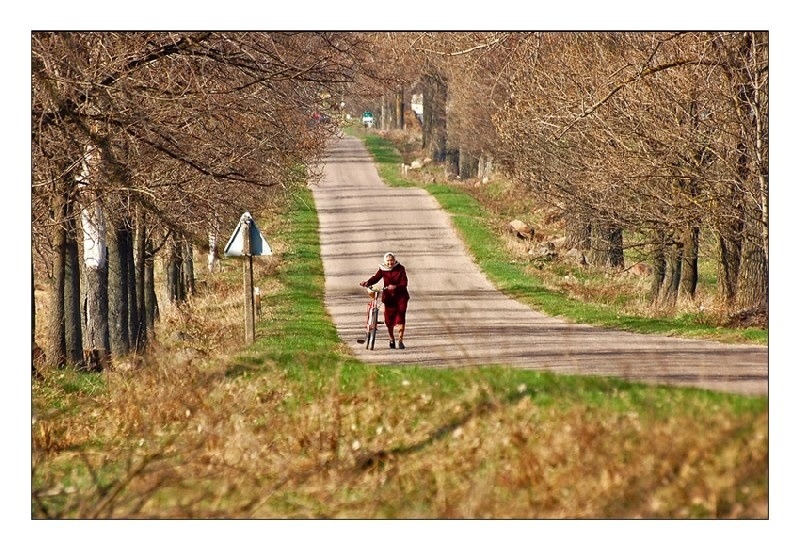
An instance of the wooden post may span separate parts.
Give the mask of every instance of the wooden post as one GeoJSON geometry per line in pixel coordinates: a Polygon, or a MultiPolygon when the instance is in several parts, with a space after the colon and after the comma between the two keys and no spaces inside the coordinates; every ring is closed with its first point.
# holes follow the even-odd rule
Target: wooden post
{"type": "Polygon", "coordinates": [[[245,314],[245,339],[247,344],[252,344],[255,340],[255,325],[253,287],[253,263],[251,251],[250,236],[250,219],[246,219],[242,221],[244,266],[244,292],[245,314]]]}
{"type": "Polygon", "coordinates": [[[271,255],[272,251],[268,244],[261,234],[254,220],[248,211],[240,217],[239,223],[224,250],[224,256],[229,257],[244,257],[243,274],[244,290],[245,339],[247,344],[252,344],[255,340],[256,300],[254,296],[255,288],[253,284],[253,256],[271,255]]]}

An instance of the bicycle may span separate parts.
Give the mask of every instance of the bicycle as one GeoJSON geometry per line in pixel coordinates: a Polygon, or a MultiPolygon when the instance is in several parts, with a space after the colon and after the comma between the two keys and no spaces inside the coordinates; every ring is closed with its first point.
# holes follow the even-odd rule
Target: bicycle
{"type": "Polygon", "coordinates": [[[366,286],[370,299],[367,305],[366,318],[366,334],[364,339],[358,339],[357,342],[366,344],[366,349],[373,351],[377,335],[378,325],[382,323],[379,319],[379,312],[381,303],[380,299],[383,289],[373,286],[366,286]]]}

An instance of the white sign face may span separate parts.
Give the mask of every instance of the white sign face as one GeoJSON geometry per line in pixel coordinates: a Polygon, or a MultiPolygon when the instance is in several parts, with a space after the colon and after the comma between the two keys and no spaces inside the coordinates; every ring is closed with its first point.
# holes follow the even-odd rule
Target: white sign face
{"type": "Polygon", "coordinates": [[[247,256],[244,252],[244,229],[249,228],[250,256],[268,256],[273,254],[270,246],[261,233],[249,212],[245,212],[240,219],[240,223],[235,229],[233,234],[225,246],[224,253],[225,257],[234,257],[247,256]]]}

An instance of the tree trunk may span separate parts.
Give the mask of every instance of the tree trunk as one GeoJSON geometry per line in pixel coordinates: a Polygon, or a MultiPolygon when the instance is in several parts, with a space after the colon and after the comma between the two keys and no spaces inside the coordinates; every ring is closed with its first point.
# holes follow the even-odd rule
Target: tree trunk
{"type": "Polygon", "coordinates": [[[31,340],[34,345],[36,341],[36,311],[35,288],[35,270],[33,260],[31,260],[31,296],[32,300],[31,321],[31,340]]]}
{"type": "Polygon", "coordinates": [[[624,255],[621,229],[601,224],[591,224],[591,248],[590,261],[592,265],[600,267],[612,267],[616,268],[624,266],[624,255]]]}
{"type": "Polygon", "coordinates": [[[404,117],[405,108],[404,99],[404,88],[401,84],[395,96],[395,119],[396,123],[395,128],[401,130],[403,130],[405,126],[404,117]]]}
{"type": "Polygon", "coordinates": [[[182,273],[183,287],[186,291],[187,296],[192,296],[195,292],[195,281],[193,259],[193,247],[191,243],[188,239],[182,239],[182,273]]]}
{"type": "Polygon", "coordinates": [[[129,331],[129,290],[128,257],[130,249],[130,234],[123,222],[117,222],[113,238],[109,243],[108,298],[109,330],[109,336],[111,351],[115,357],[127,356],[130,352],[129,331]]]}
{"type": "Polygon", "coordinates": [[[700,227],[691,227],[684,232],[683,241],[683,255],[680,286],[680,295],[685,297],[694,298],[698,282],[698,276],[699,272],[698,263],[699,241],[700,227]]]}
{"type": "Polygon", "coordinates": [[[581,215],[569,213],[566,215],[565,242],[565,248],[569,250],[574,248],[583,251],[588,251],[591,247],[592,224],[581,215]]]}
{"type": "Polygon", "coordinates": [[[487,178],[485,179],[491,178],[493,170],[493,157],[484,153],[483,152],[480,156],[478,163],[478,175],[477,173],[478,178],[482,179],[487,178]]]}
{"type": "MultiPolygon", "coordinates": [[[[765,259],[765,267],[768,271],[769,251],[769,216],[768,199],[769,153],[768,144],[769,140],[768,129],[768,70],[756,70],[749,73],[753,77],[752,88],[752,122],[755,134],[754,147],[754,158],[757,176],[760,204],[760,214],[762,249],[765,259]]],[[[756,67],[769,67],[768,37],[760,33],[750,33],[749,39],[751,47],[749,51],[751,63],[756,67]]],[[[764,280],[769,280],[767,275],[764,280]]]]}
{"type": "Polygon", "coordinates": [[[187,297],[187,280],[184,271],[184,247],[183,238],[174,235],[169,244],[167,252],[166,269],[167,280],[166,278],[167,295],[171,303],[176,304],[183,303],[187,297]]]}
{"type": "Polygon", "coordinates": [[[146,240],[145,251],[143,266],[144,294],[145,313],[144,318],[144,324],[148,342],[153,340],[154,334],[155,323],[159,318],[159,310],[155,284],[154,268],[155,264],[155,253],[150,240],[146,240]]]}
{"type": "Polygon", "coordinates": [[[66,230],[64,302],[65,332],[67,363],[77,366],[83,365],[83,346],[81,300],[81,275],[79,250],[77,240],[77,230],[73,214],[73,208],[70,202],[69,215],[66,230]]]}
{"type": "Polygon", "coordinates": [[[664,303],[670,305],[674,305],[678,295],[681,278],[683,259],[683,249],[682,244],[677,243],[673,243],[667,251],[666,259],[667,265],[667,278],[665,282],[667,285],[664,296],[664,303]]]}
{"type": "Polygon", "coordinates": [[[145,289],[146,227],[145,228],[146,218],[143,212],[139,209],[136,216],[136,229],[134,234],[133,261],[133,274],[134,280],[133,288],[134,292],[133,297],[136,307],[136,317],[131,325],[132,335],[132,340],[135,350],[140,353],[144,351],[147,343],[147,321],[146,312],[145,289]]]}
{"type": "Polygon", "coordinates": [[[95,169],[97,161],[96,151],[88,147],[83,161],[80,179],[83,197],[83,207],[81,211],[81,219],[84,239],[83,248],[86,283],[86,290],[84,314],[84,357],[88,370],[101,371],[109,366],[108,290],[108,271],[105,217],[99,198],[94,194],[86,192],[92,182],[91,178],[98,173],[95,169]]]}
{"type": "Polygon", "coordinates": [[[767,306],[768,290],[768,277],[767,256],[762,246],[763,242],[758,227],[751,227],[750,232],[744,243],[735,304],[737,310],[758,309],[767,306]]]}
{"type": "Polygon", "coordinates": [[[137,346],[137,338],[139,330],[140,320],[140,316],[137,302],[136,275],[134,255],[134,235],[132,230],[128,229],[128,246],[126,258],[128,282],[127,284],[128,296],[127,302],[128,308],[128,338],[129,350],[135,350],[137,346]]]}
{"type": "Polygon", "coordinates": [[[719,243],[718,285],[720,289],[720,294],[726,304],[730,307],[734,306],[741,261],[742,251],[742,243],[740,225],[740,220],[720,232],[719,243]]]}
{"type": "Polygon", "coordinates": [[[673,307],[676,301],[680,282],[682,256],[680,244],[670,241],[667,236],[662,236],[664,241],[656,245],[654,255],[654,273],[650,292],[651,302],[656,305],[673,307]]]}
{"type": "Polygon", "coordinates": [[[459,153],[459,161],[458,174],[463,179],[467,179],[475,177],[478,175],[479,167],[479,159],[472,155],[462,148],[459,153]]]}
{"type": "Polygon", "coordinates": [[[208,233],[208,246],[209,248],[207,260],[207,269],[209,273],[213,273],[216,265],[218,264],[218,252],[217,241],[218,235],[217,231],[212,229],[208,233]]]}
{"type": "Polygon", "coordinates": [[[32,260],[31,262],[31,297],[32,301],[31,320],[31,333],[32,355],[32,368],[31,375],[35,377],[35,376],[39,375],[39,369],[38,367],[41,362],[42,350],[36,341],[36,310],[35,287],[35,269],[32,260]]]}
{"type": "Polygon", "coordinates": [[[436,162],[444,162],[447,155],[447,118],[446,112],[447,98],[447,84],[437,76],[427,75],[423,79],[423,146],[432,160],[436,162]]]}
{"type": "Polygon", "coordinates": [[[173,304],[177,303],[181,300],[182,296],[180,277],[180,260],[173,244],[168,247],[165,263],[166,285],[167,295],[169,302],[173,304]]]}
{"type": "Polygon", "coordinates": [[[652,264],[653,270],[649,298],[651,304],[657,304],[660,296],[662,287],[666,277],[666,259],[664,239],[665,238],[662,232],[658,232],[656,238],[652,253],[652,264]]]}
{"type": "Polygon", "coordinates": [[[66,218],[67,206],[67,199],[64,193],[57,193],[53,201],[53,211],[55,222],[52,247],[54,255],[53,264],[53,293],[51,309],[50,340],[47,355],[53,365],[59,367],[65,367],[67,357],[66,350],[65,321],[64,301],[66,270],[66,229],[63,222],[66,218]]]}
{"type": "Polygon", "coordinates": [[[613,268],[624,268],[624,253],[623,232],[621,228],[617,227],[614,227],[609,230],[608,239],[609,237],[609,266],[613,268]]]}
{"type": "Polygon", "coordinates": [[[86,271],[87,290],[85,311],[85,324],[86,330],[84,348],[84,361],[87,368],[92,371],[102,371],[110,366],[110,353],[108,315],[107,279],[107,266],[100,267],[92,266],[87,266],[86,271]]]}
{"type": "Polygon", "coordinates": [[[425,151],[429,153],[432,151],[433,133],[433,95],[436,91],[432,82],[431,84],[432,77],[426,76],[422,78],[423,100],[422,125],[422,146],[425,151]]]}
{"type": "Polygon", "coordinates": [[[446,179],[456,178],[460,176],[459,170],[460,162],[460,154],[457,148],[447,150],[444,162],[444,174],[446,179]]]}
{"type": "Polygon", "coordinates": [[[387,114],[392,112],[387,107],[387,100],[385,92],[381,97],[380,109],[379,126],[380,130],[387,130],[389,127],[389,123],[390,115],[387,114]]]}

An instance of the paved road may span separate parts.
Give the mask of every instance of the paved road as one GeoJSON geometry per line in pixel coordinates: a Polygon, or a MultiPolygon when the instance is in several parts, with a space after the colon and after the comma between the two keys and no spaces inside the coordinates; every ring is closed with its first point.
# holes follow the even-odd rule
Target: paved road
{"type": "Polygon", "coordinates": [[[426,191],[414,188],[390,188],[381,181],[366,149],[357,138],[345,137],[331,144],[320,183],[312,187],[319,215],[322,259],[326,278],[326,305],[343,342],[352,347],[354,354],[366,362],[399,365],[413,364],[431,367],[454,368],[476,365],[502,365],[561,373],[615,376],[643,382],[697,387],[751,395],[767,395],[768,352],[765,346],[728,345],[712,342],[640,335],[570,323],[541,314],[497,291],[477,267],[456,234],[447,215],[426,191]],[[385,251],[393,251],[408,271],[410,297],[404,350],[389,350],[387,334],[383,326],[374,351],[368,351],[356,341],[364,336],[363,322],[367,297],[358,283],[375,273],[385,251]]]}

